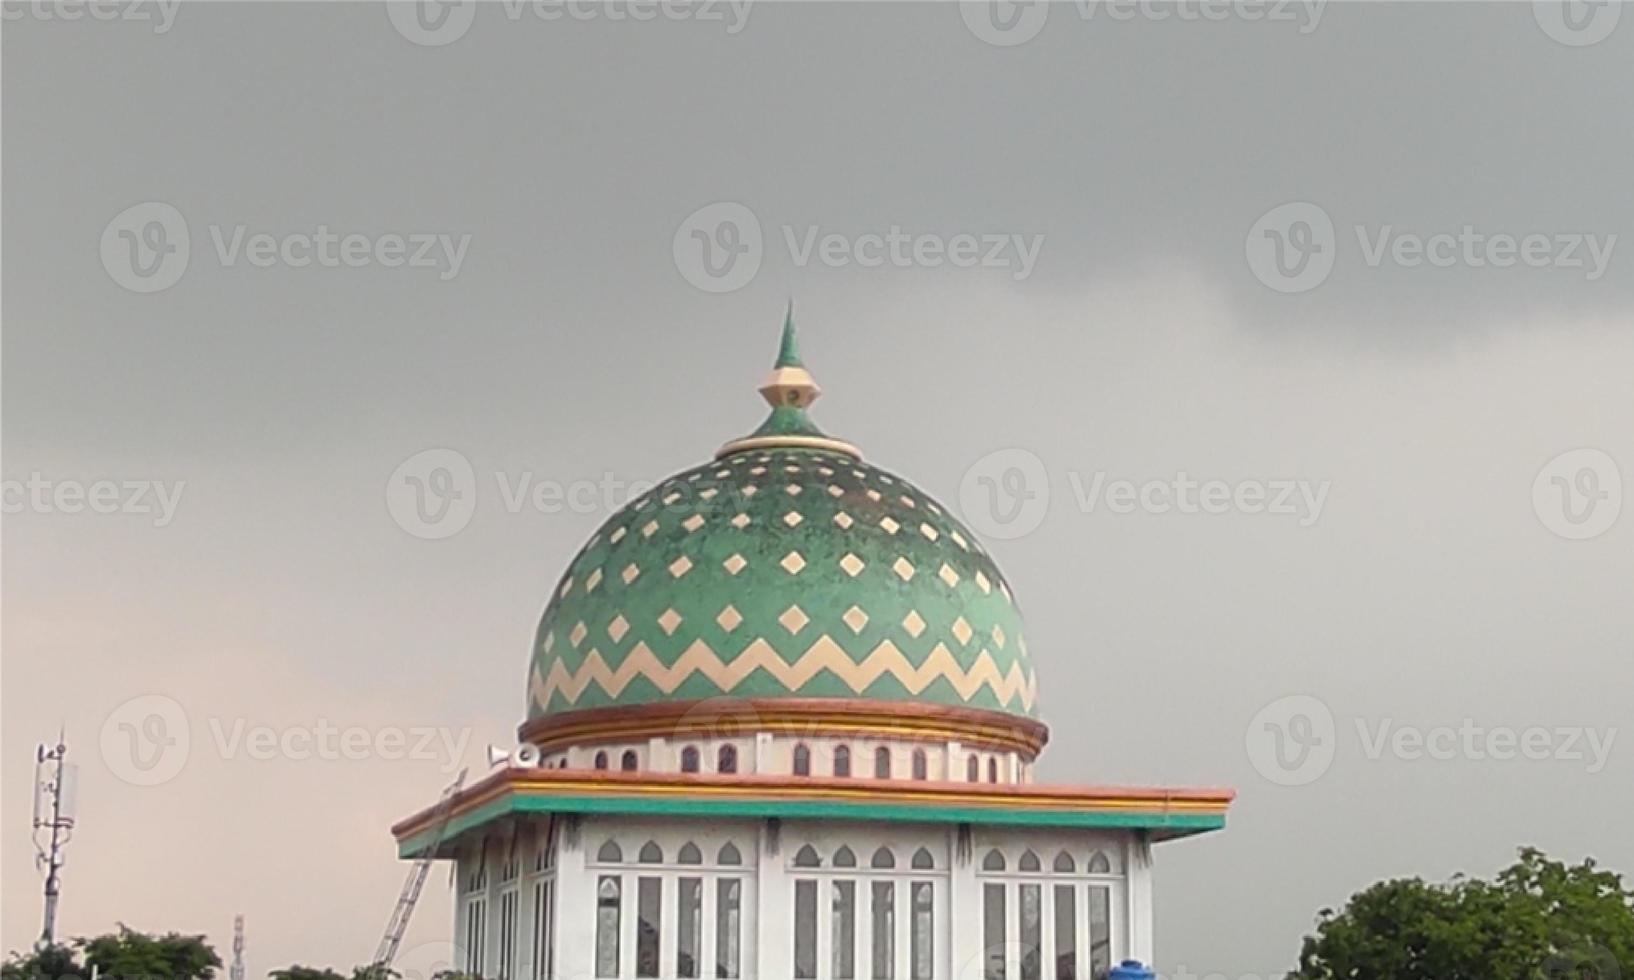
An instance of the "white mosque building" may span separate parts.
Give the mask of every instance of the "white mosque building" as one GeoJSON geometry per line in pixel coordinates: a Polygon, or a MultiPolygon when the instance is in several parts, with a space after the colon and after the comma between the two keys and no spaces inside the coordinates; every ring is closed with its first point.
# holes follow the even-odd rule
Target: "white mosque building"
{"type": "Polygon", "coordinates": [[[565,568],[539,624],[527,678],[527,715],[512,763],[392,828],[403,859],[430,855],[457,862],[454,937],[464,973],[493,980],[1100,980],[1122,960],[1153,960],[1152,845],[1224,827],[1230,790],[1053,785],[1034,782],[1034,766],[1049,733],[1035,713],[1039,683],[1016,595],[984,547],[945,507],[903,478],[865,462],[856,446],[818,431],[805,411],[819,393],[786,325],[777,365],[760,390],[773,409],[759,430],[724,445],[710,461],[670,478],[607,521],[565,568]]]}

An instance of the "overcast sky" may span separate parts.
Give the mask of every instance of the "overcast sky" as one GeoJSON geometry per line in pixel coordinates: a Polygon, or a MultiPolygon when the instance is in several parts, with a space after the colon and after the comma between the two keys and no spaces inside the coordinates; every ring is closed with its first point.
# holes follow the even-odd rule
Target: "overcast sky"
{"type": "MultiPolygon", "coordinates": [[[[1620,484],[1634,478],[1634,12],[1498,3],[1233,7],[1222,20],[1107,8],[759,3],[683,19],[630,20],[628,7],[398,10],[367,4],[138,6],[134,21],[63,20],[64,7],[7,7],[4,42],[4,863],[0,945],[26,947],[40,926],[27,832],[32,744],[64,726],[82,774],[59,931],[74,936],[114,926],[206,932],[225,950],[234,911],[248,915],[252,976],[297,961],[346,967],[369,959],[402,879],[387,826],[431,800],[456,764],[447,748],[404,759],[257,759],[249,730],[445,731],[472,765],[520,721],[531,631],[562,566],[633,480],[663,478],[753,427],[784,304],[794,297],[823,426],[965,513],[1017,587],[1053,733],[1039,776],[1055,782],[1236,786],[1228,829],[1158,849],[1159,967],[1270,976],[1290,967],[1316,911],[1387,875],[1492,874],[1525,843],[1634,874],[1634,732],[1634,603],[1634,526],[1620,484]],[[116,751],[158,695],[184,711],[189,751],[163,782],[116,751]],[[398,487],[457,457],[471,464],[470,508],[431,528],[398,487]],[[512,500],[540,483],[597,488],[563,513],[512,500]],[[1224,485],[1227,505],[1181,507],[1186,480],[1224,485]],[[74,494],[110,479],[100,514],[74,494]]],[[[451,918],[439,870],[410,932],[410,945],[447,937],[451,918]]]]}

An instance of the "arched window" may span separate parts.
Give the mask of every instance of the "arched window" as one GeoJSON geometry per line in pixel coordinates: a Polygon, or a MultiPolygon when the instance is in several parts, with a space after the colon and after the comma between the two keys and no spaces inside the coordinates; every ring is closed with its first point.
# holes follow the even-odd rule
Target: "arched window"
{"type": "Polygon", "coordinates": [[[1076,866],[1075,861],[1067,851],[1061,851],[1055,858],[1053,864],[1053,871],[1061,873],[1071,873],[1076,871],[1076,866]]]}
{"type": "Polygon", "coordinates": [[[742,862],[741,854],[734,844],[728,842],[721,847],[717,857],[717,863],[726,866],[739,866],[742,862]]]}
{"type": "Polygon", "coordinates": [[[924,749],[916,749],[912,756],[912,775],[913,779],[922,781],[928,779],[928,758],[924,749]]]}
{"type": "Polygon", "coordinates": [[[698,773],[700,766],[700,754],[697,746],[686,746],[681,752],[681,771],[685,773],[698,773]]]}
{"type": "Polygon", "coordinates": [[[874,777],[878,779],[890,779],[892,774],[892,761],[890,749],[882,746],[875,749],[874,757],[874,777]]]}
{"type": "Polygon", "coordinates": [[[991,783],[997,783],[999,779],[998,761],[996,757],[989,756],[987,765],[988,771],[988,781],[991,783]]]}
{"type": "Polygon", "coordinates": [[[649,841],[641,847],[638,856],[638,860],[642,863],[662,863],[663,859],[662,849],[653,841],[649,841]]]}
{"type": "Polygon", "coordinates": [[[810,845],[804,845],[797,853],[793,861],[795,867],[821,867],[820,858],[815,849],[810,845]]]}
{"type": "Polygon", "coordinates": [[[728,744],[720,747],[717,754],[717,772],[730,774],[738,772],[738,752],[735,746],[728,744]]]}
{"type": "Polygon", "coordinates": [[[608,840],[601,845],[597,853],[597,862],[616,863],[622,861],[622,851],[619,845],[614,841],[608,840]]]}
{"type": "Polygon", "coordinates": [[[841,846],[835,853],[832,860],[833,867],[838,867],[852,868],[856,867],[856,858],[854,852],[847,846],[841,846]]]}
{"type": "Polygon", "coordinates": [[[1097,851],[1092,855],[1087,866],[1087,871],[1092,874],[1104,874],[1111,873],[1112,869],[1111,862],[1104,853],[1097,851]]]}
{"type": "Polygon", "coordinates": [[[697,845],[689,841],[683,845],[678,854],[678,863],[685,865],[698,865],[702,863],[702,854],[697,845]]]}
{"type": "Polygon", "coordinates": [[[851,757],[849,747],[841,745],[835,749],[833,760],[833,776],[838,777],[849,777],[851,773],[851,757]]]}
{"type": "Polygon", "coordinates": [[[910,863],[914,869],[925,870],[934,869],[935,865],[934,858],[926,848],[920,847],[914,854],[910,863]]]}
{"type": "Polygon", "coordinates": [[[795,746],[793,754],[793,771],[795,776],[809,776],[811,768],[811,758],[810,749],[802,743],[795,746]]]}
{"type": "Polygon", "coordinates": [[[609,765],[608,754],[604,751],[598,751],[594,757],[593,765],[595,770],[607,770],[609,765]]]}
{"type": "Polygon", "coordinates": [[[1018,862],[1018,870],[1025,872],[1037,872],[1041,870],[1041,865],[1040,860],[1036,854],[1029,849],[1023,853],[1018,862]]]}
{"type": "Polygon", "coordinates": [[[989,851],[982,860],[982,871],[1003,871],[1006,867],[1005,859],[1002,853],[996,849],[989,851]]]}
{"type": "Polygon", "coordinates": [[[621,757],[621,770],[628,772],[636,771],[638,767],[638,758],[635,750],[626,750],[621,757]]]}
{"type": "Polygon", "coordinates": [[[979,758],[973,754],[967,757],[967,781],[972,783],[979,782],[980,778],[980,765],[979,758]]]}
{"type": "Polygon", "coordinates": [[[895,867],[896,863],[894,855],[889,848],[881,847],[875,851],[871,859],[871,867],[878,869],[890,869],[895,867]]]}

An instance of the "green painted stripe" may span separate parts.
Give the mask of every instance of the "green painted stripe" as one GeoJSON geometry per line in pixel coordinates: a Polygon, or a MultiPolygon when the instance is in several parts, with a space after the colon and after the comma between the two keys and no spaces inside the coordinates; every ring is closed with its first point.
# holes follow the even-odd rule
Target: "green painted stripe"
{"type": "MultiPolygon", "coordinates": [[[[693,817],[820,819],[1035,827],[1147,829],[1169,831],[1171,836],[1183,836],[1224,828],[1225,816],[1210,814],[1169,814],[1036,810],[1020,808],[951,807],[831,800],[727,800],[706,798],[575,796],[532,794],[502,797],[453,819],[446,836],[450,839],[511,814],[569,813],[693,817]]],[[[399,858],[419,857],[433,836],[429,828],[399,843],[399,858]]]]}

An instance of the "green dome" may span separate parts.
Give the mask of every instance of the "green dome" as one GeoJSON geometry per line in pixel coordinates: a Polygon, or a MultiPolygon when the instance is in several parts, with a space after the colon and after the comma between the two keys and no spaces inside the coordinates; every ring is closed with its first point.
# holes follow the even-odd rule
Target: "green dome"
{"type": "Polygon", "coordinates": [[[689,701],[716,697],[872,700],[991,710],[1031,718],[1037,693],[1019,612],[1005,578],[968,529],[930,496],[896,475],[861,462],[848,445],[825,437],[805,419],[804,409],[818,391],[792,350],[792,329],[786,328],[783,356],[763,392],[774,405],[773,418],[757,432],[724,448],[719,458],[668,479],[607,521],[574,558],[552,595],[538,628],[529,680],[529,719],[582,709],[689,701]]]}

